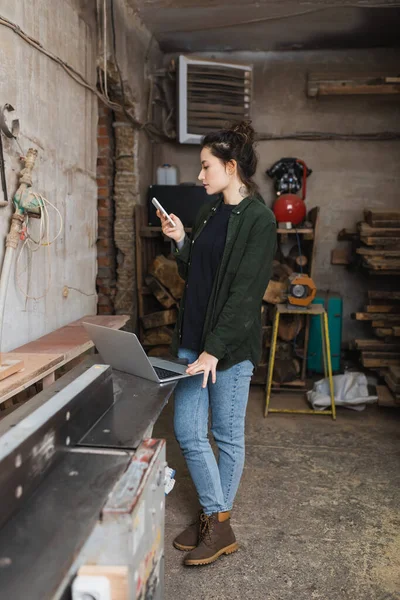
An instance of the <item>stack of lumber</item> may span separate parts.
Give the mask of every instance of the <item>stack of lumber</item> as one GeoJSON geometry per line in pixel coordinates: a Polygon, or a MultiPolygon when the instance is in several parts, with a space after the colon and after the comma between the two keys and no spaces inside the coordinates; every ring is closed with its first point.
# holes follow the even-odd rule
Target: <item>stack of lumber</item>
{"type": "Polygon", "coordinates": [[[397,398],[393,395],[393,388],[396,384],[395,376],[390,374],[392,368],[396,374],[400,369],[400,211],[382,212],[367,210],[364,213],[364,221],[359,223],[355,232],[343,230],[338,236],[340,240],[346,239],[352,241],[353,257],[348,260],[354,262],[354,254],[360,261],[360,265],[369,275],[368,303],[364,306],[364,310],[353,314],[354,319],[365,322],[372,330],[373,336],[369,339],[357,339],[350,345],[355,349],[359,350],[362,365],[366,368],[376,370],[384,379],[389,388],[386,392],[381,387],[382,404],[388,406],[388,398],[392,397],[394,406],[397,398]],[[388,386],[387,376],[392,383],[392,387],[388,386]]]}
{"type": "Polygon", "coordinates": [[[355,230],[342,229],[338,235],[338,240],[352,242],[352,248],[337,248],[332,251],[331,264],[361,266],[370,276],[400,276],[400,211],[383,212],[364,210],[364,220],[358,223],[355,230]]]}
{"type": "Polygon", "coordinates": [[[362,245],[355,251],[361,256],[363,265],[370,273],[395,276],[400,275],[400,212],[380,212],[368,210],[365,213],[365,221],[358,224],[358,230],[362,245]]]}
{"type": "Polygon", "coordinates": [[[141,342],[150,356],[168,356],[174,326],[177,320],[179,301],[182,296],[184,288],[184,280],[179,276],[176,261],[163,255],[158,255],[150,265],[149,272],[145,279],[147,287],[157,300],[160,309],[145,315],[140,319],[142,328],[141,342]]]}

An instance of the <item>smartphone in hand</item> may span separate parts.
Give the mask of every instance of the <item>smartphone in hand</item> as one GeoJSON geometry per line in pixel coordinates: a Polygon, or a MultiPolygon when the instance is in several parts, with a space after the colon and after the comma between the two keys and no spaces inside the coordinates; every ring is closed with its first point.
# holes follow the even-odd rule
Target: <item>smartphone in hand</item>
{"type": "Polygon", "coordinates": [[[167,212],[158,201],[157,199],[153,197],[152,199],[152,203],[168,220],[173,227],[175,227],[176,226],[173,220],[172,220],[167,212]]]}

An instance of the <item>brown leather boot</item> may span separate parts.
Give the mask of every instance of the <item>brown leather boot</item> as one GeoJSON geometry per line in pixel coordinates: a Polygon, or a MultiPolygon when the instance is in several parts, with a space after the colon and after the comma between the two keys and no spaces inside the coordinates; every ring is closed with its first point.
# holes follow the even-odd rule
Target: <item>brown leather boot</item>
{"type": "Polygon", "coordinates": [[[198,546],[187,555],[183,564],[190,566],[210,564],[219,558],[222,554],[230,554],[236,551],[238,547],[235,536],[230,524],[230,511],[213,514],[209,516],[204,514],[200,516],[201,523],[200,530],[200,538],[198,546]]]}
{"type": "Polygon", "coordinates": [[[200,510],[197,517],[196,521],[191,524],[182,532],[177,536],[173,542],[174,547],[179,550],[184,551],[189,551],[194,549],[198,545],[199,539],[199,535],[201,519],[201,515],[203,515],[203,510],[200,510]]]}

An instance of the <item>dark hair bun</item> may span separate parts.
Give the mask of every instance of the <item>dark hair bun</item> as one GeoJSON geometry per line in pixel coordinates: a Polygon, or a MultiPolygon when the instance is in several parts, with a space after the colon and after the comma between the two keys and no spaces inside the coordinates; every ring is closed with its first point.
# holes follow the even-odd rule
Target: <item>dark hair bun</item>
{"type": "Polygon", "coordinates": [[[253,145],[255,133],[250,121],[243,120],[243,121],[227,124],[226,128],[218,131],[211,132],[204,137],[202,141],[202,148],[209,148],[212,154],[218,158],[226,164],[233,159],[237,162],[237,166],[240,179],[250,193],[255,193],[258,188],[252,178],[256,171],[257,165],[257,157],[253,145]]]}
{"type": "Polygon", "coordinates": [[[255,132],[251,124],[251,121],[243,121],[237,122],[231,124],[230,131],[243,137],[244,143],[248,143],[253,144],[255,136],[255,132]]]}

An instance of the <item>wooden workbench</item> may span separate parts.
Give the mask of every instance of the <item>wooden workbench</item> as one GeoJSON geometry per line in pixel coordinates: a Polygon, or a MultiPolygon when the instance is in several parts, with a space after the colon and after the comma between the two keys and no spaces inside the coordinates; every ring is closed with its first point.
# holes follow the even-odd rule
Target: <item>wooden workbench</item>
{"type": "Polygon", "coordinates": [[[122,328],[131,317],[124,315],[87,316],[80,319],[50,333],[36,340],[17,348],[12,353],[2,353],[2,360],[11,359],[19,359],[24,361],[24,369],[0,382],[0,405],[35,383],[42,382],[42,387],[45,388],[55,381],[55,371],[90,350],[94,345],[83,326],[82,322],[88,322],[116,329],[122,328]]]}

